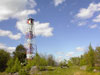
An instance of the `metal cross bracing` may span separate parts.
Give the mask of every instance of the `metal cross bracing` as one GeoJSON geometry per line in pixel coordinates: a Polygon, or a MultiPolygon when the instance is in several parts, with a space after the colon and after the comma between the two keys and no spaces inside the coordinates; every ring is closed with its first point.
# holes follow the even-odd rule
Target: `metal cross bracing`
{"type": "Polygon", "coordinates": [[[28,26],[26,35],[27,43],[26,47],[27,45],[26,50],[27,48],[26,55],[27,59],[32,59],[33,57],[33,55],[35,52],[34,53],[35,49],[35,45],[36,47],[34,39],[35,37],[34,22],[34,19],[30,18],[27,20],[27,22],[28,26]]]}

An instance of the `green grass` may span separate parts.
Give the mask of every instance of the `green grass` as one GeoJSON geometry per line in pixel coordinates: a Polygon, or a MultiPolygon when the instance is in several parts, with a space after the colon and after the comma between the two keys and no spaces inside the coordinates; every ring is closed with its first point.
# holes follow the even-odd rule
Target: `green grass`
{"type": "MultiPolygon", "coordinates": [[[[80,68],[76,66],[68,68],[52,67],[47,68],[50,70],[46,71],[40,71],[37,73],[33,75],[100,75],[100,73],[89,72],[78,69],[80,68]]],[[[4,73],[0,73],[0,75],[7,75],[5,72],[4,73]]]]}
{"type": "Polygon", "coordinates": [[[66,68],[55,67],[53,71],[41,71],[34,75],[100,75],[100,73],[89,72],[85,71],[79,69],[79,67],[75,66],[74,67],[66,68]]]}

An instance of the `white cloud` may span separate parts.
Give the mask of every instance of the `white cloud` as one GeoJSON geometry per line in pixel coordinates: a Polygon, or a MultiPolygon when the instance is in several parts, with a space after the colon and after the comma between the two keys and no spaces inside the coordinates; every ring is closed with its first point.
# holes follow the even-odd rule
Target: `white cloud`
{"type": "Polygon", "coordinates": [[[76,16],[79,18],[86,19],[91,18],[94,14],[96,12],[100,11],[100,3],[96,4],[95,3],[91,3],[88,7],[89,8],[81,8],[79,12],[76,16]]]}
{"type": "Polygon", "coordinates": [[[23,18],[28,16],[30,14],[36,14],[36,11],[33,9],[31,8],[33,8],[37,5],[35,1],[33,0],[2,0],[0,3],[0,21],[6,20],[10,18],[14,18],[19,19],[20,17],[24,17],[23,18]],[[18,15],[19,13],[19,17],[18,15]]]}
{"type": "Polygon", "coordinates": [[[87,22],[80,22],[79,21],[78,26],[82,26],[86,25],[87,22]]]}
{"type": "Polygon", "coordinates": [[[58,52],[55,54],[59,55],[63,55],[65,53],[63,52],[58,52]]]}
{"type": "Polygon", "coordinates": [[[93,29],[99,27],[97,26],[99,25],[95,24],[88,27],[91,29],[93,29]]]}
{"type": "Polygon", "coordinates": [[[54,0],[54,1],[55,6],[59,6],[58,5],[63,3],[65,0],[54,0]]]}
{"type": "Polygon", "coordinates": [[[94,20],[93,18],[93,22],[100,22],[100,15],[98,15],[94,20]]]}
{"type": "Polygon", "coordinates": [[[3,49],[8,52],[13,53],[15,51],[16,47],[9,47],[4,44],[0,43],[0,49],[3,49]]]}
{"type": "Polygon", "coordinates": [[[71,57],[76,53],[74,52],[68,52],[66,55],[66,56],[71,57]]]}
{"type": "Polygon", "coordinates": [[[63,56],[58,56],[56,60],[57,62],[61,62],[63,60],[63,56]]]}
{"type": "MultiPolygon", "coordinates": [[[[27,26],[26,22],[28,22],[24,19],[28,19],[26,18],[30,15],[36,14],[38,12],[33,8],[37,5],[35,1],[36,0],[14,0],[16,1],[12,0],[4,0],[0,2],[0,21],[7,20],[10,18],[17,19],[17,24],[16,22],[17,25],[16,26],[21,32],[25,34],[25,33],[27,30],[27,26]]],[[[36,30],[35,28],[36,35],[40,35],[48,37],[48,36],[52,36],[53,35],[52,30],[53,32],[53,28],[50,27],[50,23],[46,22],[48,23],[45,23],[35,22],[35,26],[36,30]]],[[[7,36],[12,39],[16,39],[15,40],[19,39],[21,34],[19,32],[17,35],[13,35],[12,32],[8,31],[1,31],[5,33],[0,36],[7,36]],[[8,35],[9,34],[11,35],[8,35]]]]}
{"type": "Polygon", "coordinates": [[[2,30],[0,28],[0,36],[6,36],[12,39],[17,40],[21,38],[21,33],[17,33],[16,35],[12,35],[14,34],[10,31],[2,30]]]}
{"type": "Polygon", "coordinates": [[[79,51],[85,51],[85,49],[81,47],[77,47],[76,50],[79,51]]]}
{"type": "MultiPolygon", "coordinates": [[[[51,26],[50,28],[50,23],[46,22],[48,23],[41,23],[38,21],[34,23],[34,25],[35,29],[34,27],[36,36],[40,36],[39,35],[43,36],[48,37],[53,35],[52,30],[53,32],[53,28],[51,26]]],[[[24,20],[20,20],[21,21],[17,22],[16,26],[18,30],[19,29],[23,34],[27,33],[28,24],[26,22],[28,21],[24,20]]]]}
{"type": "Polygon", "coordinates": [[[12,17],[14,18],[18,18],[19,20],[26,19],[28,15],[32,14],[36,14],[37,12],[34,10],[24,10],[22,11],[17,13],[12,17]]]}

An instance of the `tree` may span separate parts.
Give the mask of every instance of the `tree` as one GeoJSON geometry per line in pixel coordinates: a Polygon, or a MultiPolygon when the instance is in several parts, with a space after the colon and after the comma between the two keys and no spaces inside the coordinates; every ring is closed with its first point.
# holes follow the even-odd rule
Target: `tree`
{"type": "Polygon", "coordinates": [[[33,59],[33,64],[34,62],[36,66],[47,66],[47,61],[45,57],[46,56],[40,56],[37,52],[33,59]]]}
{"type": "Polygon", "coordinates": [[[0,71],[4,71],[6,69],[7,65],[6,65],[8,61],[10,58],[10,53],[7,52],[1,49],[0,52],[0,71]]]}
{"type": "Polygon", "coordinates": [[[94,50],[91,45],[90,43],[88,54],[88,57],[87,55],[88,61],[87,59],[88,63],[88,66],[93,67],[94,67],[95,63],[95,54],[94,50]]]}
{"type": "Polygon", "coordinates": [[[100,47],[96,47],[95,54],[95,66],[96,66],[100,67],[100,47]]]}
{"type": "Polygon", "coordinates": [[[12,71],[12,67],[14,66],[15,62],[16,61],[12,58],[8,61],[7,66],[8,66],[6,70],[6,72],[11,73],[12,71]]]}
{"type": "Polygon", "coordinates": [[[65,58],[64,61],[62,61],[58,64],[62,67],[67,66],[68,68],[67,61],[65,58]]]}
{"type": "Polygon", "coordinates": [[[15,61],[15,62],[11,70],[13,71],[11,72],[19,72],[21,68],[21,64],[19,60],[18,59],[17,57],[15,61]]]}
{"type": "Polygon", "coordinates": [[[71,61],[72,60],[68,60],[68,65],[69,67],[73,65],[71,61]]]}
{"type": "Polygon", "coordinates": [[[78,65],[79,67],[80,63],[80,58],[78,57],[73,57],[69,60],[71,61],[73,65],[78,65]]]}
{"type": "Polygon", "coordinates": [[[88,65],[88,60],[87,62],[88,58],[86,57],[88,57],[88,53],[86,52],[87,53],[83,53],[85,54],[81,56],[80,59],[80,66],[87,65],[88,65]]]}
{"type": "Polygon", "coordinates": [[[26,54],[26,50],[23,45],[21,45],[21,44],[17,46],[15,52],[12,54],[14,54],[14,58],[18,58],[20,62],[23,62],[21,63],[25,62],[26,54]]]}
{"type": "Polygon", "coordinates": [[[18,59],[17,57],[14,61],[14,59],[10,59],[7,64],[8,68],[7,67],[6,72],[11,73],[19,72],[21,68],[21,64],[19,60],[18,59]]]}
{"type": "Polygon", "coordinates": [[[52,55],[49,55],[48,58],[48,65],[50,66],[54,66],[55,65],[55,61],[52,55]]]}

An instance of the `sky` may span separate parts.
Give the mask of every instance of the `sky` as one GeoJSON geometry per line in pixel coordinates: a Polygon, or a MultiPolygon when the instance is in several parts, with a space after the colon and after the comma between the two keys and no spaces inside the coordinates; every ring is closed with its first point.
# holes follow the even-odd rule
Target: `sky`
{"type": "Polygon", "coordinates": [[[79,56],[81,55],[88,50],[88,47],[91,42],[92,45],[94,49],[96,46],[100,46],[100,34],[99,36],[100,30],[100,25],[99,27],[100,19],[100,0],[4,0],[0,2],[0,48],[5,50],[11,53],[14,51],[17,45],[22,44],[24,45],[26,42],[25,35],[27,31],[27,25],[28,27],[27,20],[27,19],[31,17],[35,19],[34,24],[34,30],[36,35],[35,42],[36,43],[38,52],[46,55],[50,54],[54,55],[55,59],[59,61],[63,60],[64,59],[68,59],[75,56],[79,56]]]}

